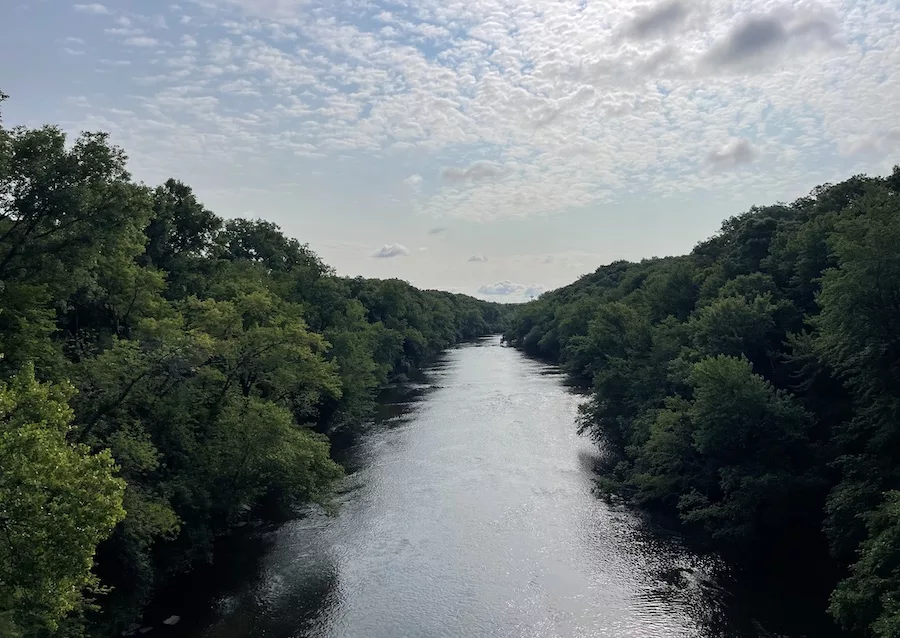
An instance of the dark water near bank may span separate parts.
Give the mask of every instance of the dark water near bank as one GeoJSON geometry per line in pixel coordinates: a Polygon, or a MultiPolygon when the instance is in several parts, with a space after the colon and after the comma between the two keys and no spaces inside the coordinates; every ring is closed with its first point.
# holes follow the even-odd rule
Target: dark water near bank
{"type": "Polygon", "coordinates": [[[575,434],[578,394],[568,390],[556,369],[533,361],[492,338],[449,351],[425,373],[422,383],[405,385],[383,407],[384,415],[340,453],[350,473],[336,517],[314,514],[265,534],[239,537],[214,571],[213,596],[188,595],[171,612],[183,616],[175,630],[157,627],[152,635],[213,638],[292,637],[392,638],[397,637],[724,637],[761,635],[736,601],[719,587],[723,568],[715,559],[691,552],[676,536],[651,528],[633,512],[605,505],[592,495],[592,469],[597,452],[591,443],[575,434]]]}

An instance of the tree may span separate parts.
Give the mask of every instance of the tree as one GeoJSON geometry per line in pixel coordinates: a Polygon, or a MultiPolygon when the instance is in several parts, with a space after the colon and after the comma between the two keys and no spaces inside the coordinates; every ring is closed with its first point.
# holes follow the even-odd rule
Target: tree
{"type": "Polygon", "coordinates": [[[693,392],[690,400],[673,399],[658,415],[654,431],[638,464],[653,476],[658,465],[657,456],[667,453],[665,439],[678,432],[673,426],[681,427],[680,445],[690,447],[680,455],[683,465],[674,469],[680,476],[678,509],[683,520],[701,525],[707,533],[730,546],[747,548],[791,518],[791,505],[804,490],[804,444],[811,417],[787,395],[779,392],[753,371],[748,361],[722,355],[705,359],[694,365],[689,378],[693,392]]]}
{"type": "Polygon", "coordinates": [[[98,582],[91,570],[97,544],[107,537],[126,512],[121,508],[125,482],[116,477],[115,463],[107,450],[92,454],[85,445],[71,445],[66,440],[73,414],[67,403],[73,389],[67,384],[40,384],[35,380],[33,367],[27,366],[8,383],[0,382],[0,524],[0,616],[24,636],[37,636],[56,629],[67,614],[82,610],[86,604],[85,593],[97,589],[98,582]]]}
{"type": "MultiPolygon", "coordinates": [[[[830,611],[845,625],[873,635],[897,635],[896,606],[900,593],[894,574],[900,551],[895,548],[895,492],[900,489],[900,304],[900,210],[897,167],[886,179],[857,175],[841,183],[821,186],[792,203],[753,208],[724,222],[720,232],[683,257],[612,263],[517,310],[505,337],[513,345],[564,364],[570,373],[593,382],[593,393],[584,406],[580,428],[603,445],[605,464],[600,482],[608,492],[648,506],[662,507],[745,568],[782,578],[786,561],[807,560],[808,564],[794,570],[833,585],[854,564],[850,577],[835,590],[830,611]]],[[[822,582],[809,582],[804,588],[817,589],[822,582]]]]}
{"type": "MultiPolygon", "coordinates": [[[[36,129],[16,128],[4,131],[0,141],[0,269],[0,346],[6,354],[6,374],[12,373],[29,360],[60,373],[59,344],[49,340],[56,335],[55,315],[69,313],[69,302],[78,292],[83,302],[105,296],[103,278],[112,279],[129,269],[132,256],[143,250],[143,229],[151,213],[146,189],[130,182],[122,150],[110,145],[105,134],[85,133],[67,147],[66,136],[55,126],[36,129]]],[[[75,308],[64,326],[77,333],[84,322],[75,308]]]]}
{"type": "Polygon", "coordinates": [[[32,636],[113,635],[138,618],[155,591],[175,575],[211,558],[215,538],[250,518],[277,519],[313,504],[329,505],[329,495],[343,471],[331,458],[327,433],[359,423],[373,409],[377,390],[449,345],[499,328],[509,314],[501,306],[439,291],[419,291],[405,282],[339,279],[308,247],[265,220],[222,220],[202,204],[188,185],[172,178],[154,189],[131,181],[124,154],[102,133],[84,133],[72,141],[57,126],[0,128],[0,353],[0,454],[0,635],[32,636]],[[100,608],[85,614],[91,594],[105,592],[100,608]]]}
{"type": "Polygon", "coordinates": [[[890,491],[885,494],[882,502],[878,507],[864,516],[868,537],[862,544],[858,560],[852,567],[850,576],[839,584],[831,598],[830,611],[846,629],[865,632],[876,638],[895,638],[900,635],[900,599],[896,596],[900,589],[900,554],[897,550],[900,545],[900,491],[890,491]]]}

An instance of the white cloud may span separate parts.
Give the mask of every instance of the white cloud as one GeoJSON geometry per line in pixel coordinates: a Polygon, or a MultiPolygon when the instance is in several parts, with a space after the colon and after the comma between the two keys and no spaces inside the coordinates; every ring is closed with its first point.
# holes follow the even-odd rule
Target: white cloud
{"type": "Polygon", "coordinates": [[[492,295],[503,296],[516,295],[520,294],[525,290],[525,286],[508,281],[503,281],[490,285],[483,285],[478,288],[478,293],[485,295],[492,295]]]}
{"type": "Polygon", "coordinates": [[[76,56],[84,55],[86,51],[73,49],[68,47],[63,47],[63,51],[69,55],[76,56]]]}
{"type": "Polygon", "coordinates": [[[114,28],[108,28],[104,29],[104,33],[109,35],[120,36],[138,36],[143,34],[143,30],[139,28],[125,27],[116,27],[114,28]]]}
{"type": "Polygon", "coordinates": [[[419,187],[423,181],[422,176],[417,173],[409,176],[403,180],[404,184],[410,187],[415,188],[419,187]]]}
{"type": "Polygon", "coordinates": [[[66,102],[71,105],[82,108],[90,108],[91,105],[87,97],[82,95],[83,96],[71,96],[67,97],[66,102]]]}
{"type": "Polygon", "coordinates": [[[91,3],[87,4],[75,4],[73,7],[75,11],[86,13],[99,14],[109,14],[110,12],[105,5],[97,3],[91,3]]]}
{"type": "MultiPolygon", "coordinates": [[[[896,126],[900,96],[900,75],[885,70],[900,68],[900,15],[895,1],[862,0],[692,2],[686,0],[556,1],[511,4],[506,0],[425,0],[387,5],[377,0],[343,3],[318,0],[231,0],[184,7],[195,16],[182,15],[181,46],[196,49],[197,62],[168,74],[167,61],[132,50],[135,68],[154,67],[136,75],[136,84],[156,110],[132,117],[98,110],[133,155],[167,173],[195,160],[199,148],[226,167],[235,158],[288,170],[281,158],[386,163],[408,175],[405,185],[415,187],[421,175],[440,177],[408,194],[417,212],[446,223],[455,218],[484,221],[560,213],[640,196],[660,199],[694,193],[725,192],[756,198],[758,193],[781,193],[817,182],[823,165],[840,167],[843,174],[879,167],[896,147],[885,135],[896,126]],[[219,88],[229,95],[198,113],[194,104],[170,97],[213,96],[219,88]],[[751,163],[765,153],[766,158],[744,171],[719,170],[751,163]]],[[[118,33],[146,46],[158,44],[141,33],[118,33]]]]}
{"type": "Polygon", "coordinates": [[[889,129],[878,131],[869,135],[862,135],[851,137],[843,141],[838,148],[841,154],[846,156],[871,155],[895,155],[900,148],[900,126],[895,126],[889,129]]]}
{"type": "Polygon", "coordinates": [[[488,260],[485,256],[481,255],[474,255],[468,258],[468,262],[473,263],[484,263],[488,261],[488,260]]]}
{"type": "Polygon", "coordinates": [[[409,255],[409,250],[404,246],[400,244],[386,244],[371,254],[372,257],[376,258],[385,259],[409,255]]]}
{"type": "Polygon", "coordinates": [[[447,182],[453,183],[474,182],[495,178],[503,174],[504,168],[492,162],[486,161],[477,161],[464,168],[450,167],[444,168],[441,173],[441,177],[447,182]]]}
{"type": "Polygon", "coordinates": [[[123,43],[130,46],[141,47],[151,47],[155,46],[159,44],[158,40],[154,38],[145,36],[138,36],[127,38],[123,43]]]}

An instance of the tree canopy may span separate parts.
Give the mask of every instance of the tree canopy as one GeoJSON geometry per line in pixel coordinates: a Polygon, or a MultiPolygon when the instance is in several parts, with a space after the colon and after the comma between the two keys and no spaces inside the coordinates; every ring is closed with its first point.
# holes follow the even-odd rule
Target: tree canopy
{"type": "Polygon", "coordinates": [[[831,614],[846,629],[881,638],[900,636],[900,557],[898,505],[900,473],[900,169],[887,178],[856,176],[839,184],[821,186],[796,202],[755,208],[725,221],[718,233],[685,256],[613,263],[519,308],[504,338],[528,353],[561,363],[569,373],[592,385],[593,391],[582,412],[581,429],[602,444],[608,460],[600,483],[604,491],[676,516],[694,535],[742,565],[775,577],[794,566],[801,571],[811,564],[829,566],[818,571],[832,579],[831,614]]]}
{"type": "Polygon", "coordinates": [[[137,618],[155,590],[172,576],[210,558],[213,540],[247,518],[291,511],[311,503],[326,504],[343,469],[331,459],[329,434],[368,418],[379,390],[451,344],[501,330],[507,314],[503,307],[460,295],[417,289],[403,281],[340,278],[307,247],[266,220],[222,219],[204,207],[190,187],[174,178],[155,188],[134,182],[127,171],[125,154],[102,133],[85,133],[71,141],[57,126],[0,128],[0,526],[0,632],[5,636],[52,636],[111,635],[137,618]]]}

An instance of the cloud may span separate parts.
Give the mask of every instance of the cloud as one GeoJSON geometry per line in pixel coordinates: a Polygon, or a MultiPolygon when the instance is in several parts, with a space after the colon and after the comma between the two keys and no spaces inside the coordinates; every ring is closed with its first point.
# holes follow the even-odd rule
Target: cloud
{"type": "Polygon", "coordinates": [[[416,188],[420,186],[423,181],[422,176],[416,173],[411,175],[403,180],[403,183],[409,187],[416,188]]]}
{"type": "Polygon", "coordinates": [[[444,168],[441,172],[441,176],[443,180],[449,183],[453,183],[476,182],[497,177],[503,174],[503,168],[495,163],[487,161],[476,161],[465,168],[449,167],[444,168]]]}
{"type": "Polygon", "coordinates": [[[84,55],[86,51],[73,49],[69,47],[65,47],[64,46],[63,51],[69,55],[76,56],[84,55]]]}
{"type": "Polygon", "coordinates": [[[421,252],[428,252],[429,250],[429,248],[424,246],[423,247],[419,247],[418,250],[421,252]]]}
{"type": "Polygon", "coordinates": [[[706,157],[706,161],[716,169],[728,169],[735,168],[741,165],[752,163],[759,155],[758,150],[752,146],[748,140],[744,139],[736,139],[730,141],[716,150],[710,151],[706,157]]]}
{"type": "Polygon", "coordinates": [[[69,96],[66,100],[67,103],[74,106],[84,108],[90,108],[91,104],[86,96],[69,96]]]}
{"type": "Polygon", "coordinates": [[[682,23],[690,11],[690,7],[684,2],[680,0],[670,0],[659,4],[638,14],[626,25],[625,33],[633,37],[640,39],[667,34],[673,28],[682,23]]]}
{"type": "Polygon", "coordinates": [[[478,293],[491,296],[515,296],[536,297],[544,292],[544,287],[539,285],[532,285],[528,286],[506,280],[490,285],[483,285],[478,288],[478,293]]]}
{"type": "Polygon", "coordinates": [[[721,68],[738,67],[769,60],[792,44],[801,41],[808,45],[818,43],[835,44],[833,39],[835,27],[829,16],[810,16],[803,18],[778,12],[767,15],[752,16],[740,22],[722,39],[713,45],[705,57],[705,61],[708,65],[721,68]]]}
{"type": "Polygon", "coordinates": [[[145,36],[139,36],[127,38],[124,42],[125,45],[133,46],[138,47],[150,47],[155,46],[159,44],[158,40],[154,38],[145,36]]]}
{"type": "Polygon", "coordinates": [[[483,285],[478,288],[478,293],[485,295],[490,295],[505,296],[521,294],[526,288],[525,286],[508,281],[502,281],[491,285],[483,285]]]}
{"type": "Polygon", "coordinates": [[[409,255],[409,250],[404,246],[400,244],[387,244],[371,254],[372,257],[382,259],[392,258],[396,257],[409,255]]]}
{"type": "Polygon", "coordinates": [[[113,28],[108,28],[104,29],[104,33],[109,35],[120,36],[138,36],[144,33],[143,29],[138,28],[124,27],[115,27],[113,28]]]}
{"type": "Polygon", "coordinates": [[[881,130],[869,135],[850,136],[839,144],[839,152],[845,156],[868,155],[895,155],[900,148],[900,126],[896,126],[886,130],[881,130]]]}
{"type": "Polygon", "coordinates": [[[485,256],[481,255],[474,255],[470,257],[469,257],[467,261],[471,263],[484,263],[488,261],[488,260],[485,256]]]}
{"type": "Polygon", "coordinates": [[[91,3],[87,4],[75,4],[73,8],[76,11],[85,13],[100,14],[109,14],[110,12],[105,5],[97,3],[91,3]]]}
{"type": "MultiPolygon", "coordinates": [[[[72,130],[104,128],[129,151],[135,174],[148,181],[175,173],[216,182],[223,193],[247,181],[276,193],[282,174],[308,174],[311,169],[346,170],[348,180],[364,190],[379,166],[403,179],[415,170],[427,177],[419,191],[402,203],[423,219],[457,229],[453,219],[488,221],[592,210],[633,201],[636,193],[659,200],[705,192],[728,193],[747,201],[762,191],[785,197],[838,172],[872,172],[891,151],[877,136],[896,127],[900,76],[888,70],[900,67],[900,17],[895,2],[818,0],[783,2],[659,0],[512,3],[505,0],[419,0],[415,2],[296,0],[201,0],[182,4],[184,14],[166,14],[170,24],[191,19],[160,38],[174,55],[156,55],[155,49],[89,50],[79,74],[107,64],[91,56],[131,61],[129,91],[119,93],[91,82],[91,113],[71,115],[72,130]],[[182,36],[199,41],[195,63],[169,68],[182,36]],[[752,139],[767,156],[750,171],[709,170],[736,166],[759,155],[749,144],[728,147],[729,139],[752,139]]],[[[146,33],[115,34],[119,40],[154,34],[152,22],[129,12],[130,20],[105,26],[146,29],[146,33]]],[[[223,213],[232,200],[223,195],[223,213]]]]}
{"type": "Polygon", "coordinates": [[[428,230],[428,234],[431,235],[437,235],[445,232],[449,229],[446,227],[433,227],[428,230]]]}

